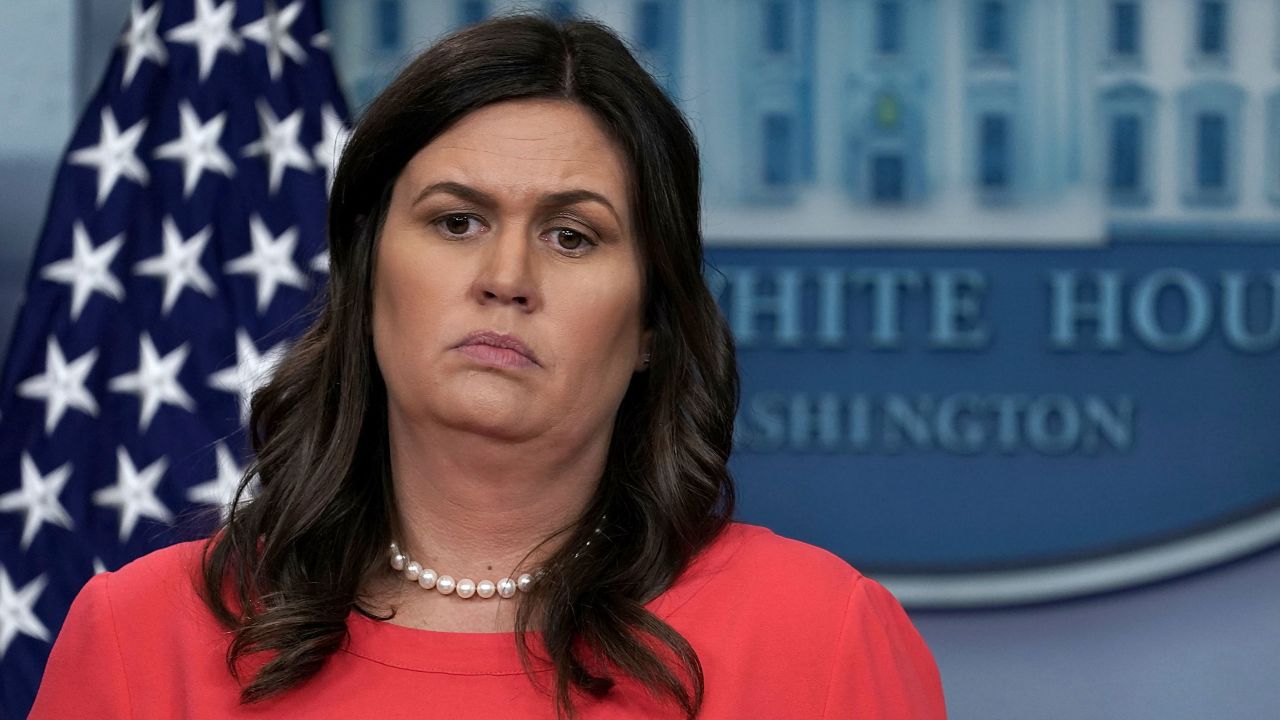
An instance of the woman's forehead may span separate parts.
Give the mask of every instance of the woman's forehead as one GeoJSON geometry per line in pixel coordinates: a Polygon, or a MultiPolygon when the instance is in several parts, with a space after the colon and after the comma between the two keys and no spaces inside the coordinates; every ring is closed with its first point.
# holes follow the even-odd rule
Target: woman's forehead
{"type": "Polygon", "coordinates": [[[418,151],[406,166],[401,178],[409,183],[407,190],[416,196],[423,188],[442,183],[456,183],[488,193],[512,198],[584,190],[604,196],[621,211],[627,202],[628,176],[622,152],[589,111],[578,104],[562,100],[530,99],[496,103],[469,113],[418,151]]]}

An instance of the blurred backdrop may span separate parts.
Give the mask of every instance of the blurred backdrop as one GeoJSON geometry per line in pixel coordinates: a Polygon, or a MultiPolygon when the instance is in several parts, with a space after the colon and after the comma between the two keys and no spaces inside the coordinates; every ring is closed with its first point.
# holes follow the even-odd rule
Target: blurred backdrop
{"type": "MultiPolygon", "coordinates": [[[[735,332],[745,382],[735,458],[743,518],[828,548],[889,585],[908,606],[940,664],[952,718],[1280,718],[1280,441],[1280,2],[1271,0],[608,0],[536,3],[328,0],[325,5],[335,63],[355,114],[409,56],[452,28],[517,7],[598,18],[620,31],[690,118],[702,146],[710,281],[735,332]]],[[[0,99],[0,338],[11,333],[57,164],[129,16],[129,0],[5,0],[0,5],[0,99]]],[[[43,641],[6,629],[8,653],[43,641]]],[[[0,495],[20,484],[14,469],[2,469],[0,495]]]]}

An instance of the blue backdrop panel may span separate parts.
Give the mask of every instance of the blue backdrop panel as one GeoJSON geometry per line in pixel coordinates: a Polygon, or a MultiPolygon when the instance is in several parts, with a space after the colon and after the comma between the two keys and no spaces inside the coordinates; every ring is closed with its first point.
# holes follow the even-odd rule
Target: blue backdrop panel
{"type": "Polygon", "coordinates": [[[1280,339],[1280,247],[1264,242],[1151,242],[1131,240],[1091,249],[754,249],[721,247],[711,250],[709,276],[736,335],[744,383],[734,467],[742,488],[742,516],[828,548],[866,570],[883,572],[970,571],[1053,563],[1142,547],[1259,514],[1280,504],[1280,374],[1275,372],[1280,339]]]}

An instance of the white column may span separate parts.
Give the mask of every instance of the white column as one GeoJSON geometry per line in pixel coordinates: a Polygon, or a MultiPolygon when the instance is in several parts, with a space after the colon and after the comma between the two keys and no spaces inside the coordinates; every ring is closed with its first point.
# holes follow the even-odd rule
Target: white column
{"type": "Polygon", "coordinates": [[[968,63],[968,22],[965,0],[938,0],[937,26],[940,30],[941,58],[937,78],[940,112],[930,118],[929,136],[938,149],[930,154],[930,165],[937,187],[937,200],[946,205],[961,203],[966,207],[971,205],[972,154],[966,97],[966,82],[968,63]]]}

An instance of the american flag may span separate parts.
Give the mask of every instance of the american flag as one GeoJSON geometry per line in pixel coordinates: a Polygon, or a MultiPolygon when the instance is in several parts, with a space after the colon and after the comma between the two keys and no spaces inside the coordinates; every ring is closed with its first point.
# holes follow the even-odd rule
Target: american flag
{"type": "Polygon", "coordinates": [[[305,322],[305,309],[325,283],[325,198],[346,133],[346,110],[329,55],[319,0],[133,0],[128,21],[99,88],[74,132],[58,174],[0,385],[0,717],[26,717],[52,644],[74,595],[91,575],[210,528],[196,511],[226,504],[247,462],[246,421],[249,397],[305,322]]]}

